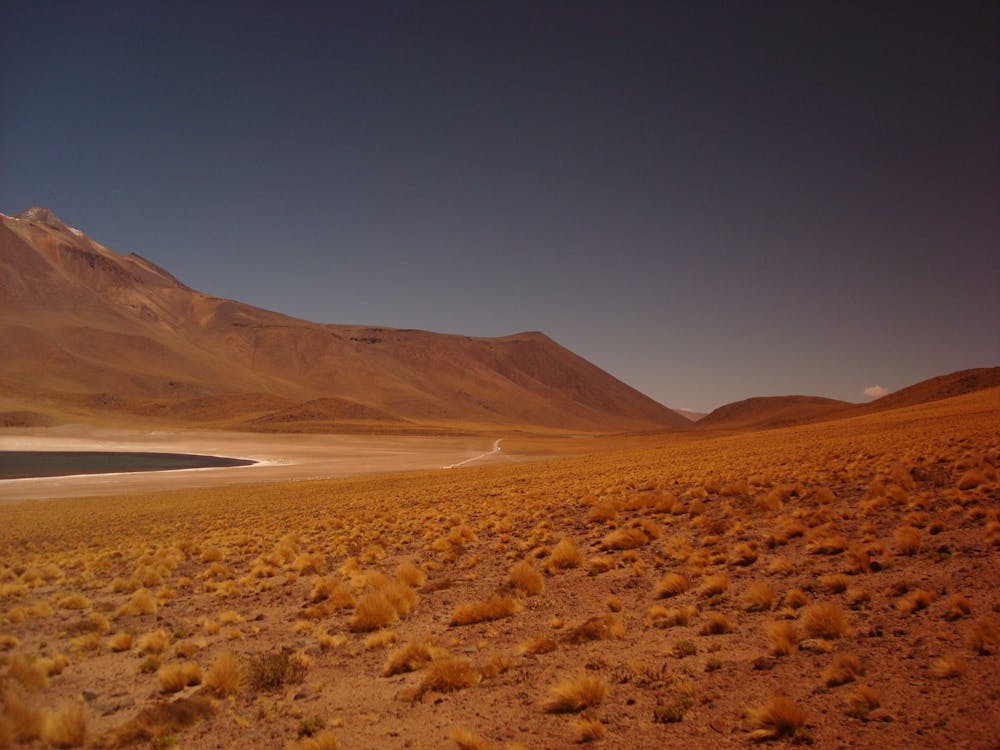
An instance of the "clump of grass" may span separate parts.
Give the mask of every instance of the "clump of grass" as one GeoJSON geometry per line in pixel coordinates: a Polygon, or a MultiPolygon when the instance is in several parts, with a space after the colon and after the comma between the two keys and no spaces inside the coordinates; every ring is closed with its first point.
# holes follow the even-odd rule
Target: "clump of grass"
{"type": "Polygon", "coordinates": [[[577,742],[582,743],[590,742],[602,739],[605,735],[605,728],[602,722],[595,718],[579,717],[574,720],[573,725],[576,732],[577,742]]]}
{"type": "Polygon", "coordinates": [[[645,545],[649,542],[649,538],[644,531],[639,528],[631,527],[626,527],[609,532],[600,542],[600,548],[606,550],[626,550],[635,549],[645,545]]]}
{"type": "Polygon", "coordinates": [[[893,531],[893,541],[896,552],[901,555],[908,556],[913,555],[919,551],[921,542],[921,533],[918,528],[911,526],[901,526],[893,531]]]}
{"type": "Polygon", "coordinates": [[[774,656],[785,656],[791,654],[801,637],[795,623],[788,621],[779,621],[768,624],[766,631],[769,641],[769,653],[774,656]]]}
{"type": "Polygon", "coordinates": [[[132,634],[124,631],[121,631],[111,636],[108,642],[108,646],[112,652],[120,652],[129,650],[132,646],[133,640],[132,634]]]}
{"type": "Polygon", "coordinates": [[[822,672],[823,681],[829,687],[838,686],[855,680],[856,677],[864,674],[864,667],[859,657],[848,653],[838,653],[822,672]]]}
{"type": "Polygon", "coordinates": [[[546,567],[550,570],[561,570],[579,567],[583,561],[583,557],[573,540],[568,537],[564,537],[555,546],[549,556],[546,567]]]}
{"type": "Polygon", "coordinates": [[[461,626],[499,619],[510,616],[518,612],[522,607],[521,602],[512,597],[499,595],[495,595],[485,601],[458,605],[455,609],[449,624],[453,626],[461,626]]]}
{"type": "Polygon", "coordinates": [[[157,613],[158,607],[155,597],[146,588],[140,588],[132,593],[127,602],[117,609],[114,615],[116,618],[122,616],[155,615],[157,613]]]}
{"type": "Polygon", "coordinates": [[[835,604],[827,602],[820,602],[804,608],[800,616],[800,621],[803,628],[810,637],[818,637],[830,639],[835,639],[845,636],[850,632],[843,610],[835,604]]]}
{"type": "Polygon", "coordinates": [[[776,593],[773,587],[764,581],[757,581],[750,586],[742,595],[742,602],[744,610],[749,612],[764,611],[770,610],[774,603],[776,597],[776,593]]]}
{"type": "Polygon", "coordinates": [[[930,670],[931,675],[937,678],[945,679],[958,677],[964,674],[967,668],[965,660],[957,656],[950,656],[936,659],[931,663],[930,670]]]}
{"type": "Polygon", "coordinates": [[[427,579],[427,575],[426,571],[419,567],[411,560],[406,560],[398,565],[396,569],[396,577],[405,584],[411,587],[418,588],[424,585],[427,579]]]}
{"type": "Polygon", "coordinates": [[[189,662],[182,664],[170,664],[160,667],[157,672],[161,693],[175,693],[187,686],[201,684],[201,671],[197,664],[189,662]]]}
{"type": "Polygon", "coordinates": [[[449,733],[449,739],[461,750],[490,750],[490,744],[480,736],[470,731],[460,727],[453,727],[449,733]]]}
{"type": "Polygon", "coordinates": [[[871,711],[880,706],[880,699],[876,691],[867,686],[859,686],[856,690],[849,694],[845,700],[845,713],[855,718],[866,720],[871,711]]]}
{"type": "Polygon", "coordinates": [[[417,689],[417,697],[432,691],[437,692],[451,692],[471,687],[479,681],[480,676],[474,664],[468,659],[462,657],[446,656],[441,658],[433,660],[429,665],[423,679],[417,689]]]}
{"type": "Polygon", "coordinates": [[[1000,633],[992,621],[986,616],[982,616],[976,620],[968,634],[968,641],[970,646],[974,652],[980,655],[987,655],[993,653],[1000,643],[1000,633]]]}
{"type": "Polygon", "coordinates": [[[545,587],[544,579],[542,576],[528,560],[521,560],[513,565],[509,572],[509,579],[512,585],[518,590],[529,596],[540,594],[544,591],[545,587]]]}
{"type": "Polygon", "coordinates": [[[556,650],[558,646],[555,640],[541,635],[537,635],[519,643],[518,650],[522,653],[540,654],[549,653],[556,650]]]}
{"type": "Polygon", "coordinates": [[[87,716],[85,708],[82,704],[75,702],[64,703],[60,708],[44,714],[41,731],[41,738],[52,746],[58,748],[71,748],[82,747],[86,739],[87,727],[87,716]]]}
{"type": "Polygon", "coordinates": [[[753,546],[747,543],[740,543],[735,546],[730,557],[729,562],[730,566],[749,566],[758,560],[758,552],[753,546]]]}
{"type": "Polygon", "coordinates": [[[169,647],[170,641],[170,637],[164,629],[159,630],[143,635],[139,640],[137,646],[139,653],[146,654],[159,654],[164,652],[169,647]]]}
{"type": "Polygon", "coordinates": [[[676,608],[666,608],[659,606],[654,606],[649,608],[647,622],[651,627],[666,628],[681,626],[687,626],[696,612],[696,608],[692,605],[676,608]]]}
{"type": "Polygon", "coordinates": [[[401,647],[393,651],[388,657],[382,674],[387,677],[402,673],[415,671],[422,668],[432,661],[436,652],[427,641],[410,641],[401,647]]]}
{"type": "Polygon", "coordinates": [[[204,687],[208,692],[220,696],[227,696],[234,695],[240,691],[246,679],[246,672],[243,666],[231,652],[222,652],[213,660],[204,679],[204,687]]]}
{"type": "Polygon", "coordinates": [[[612,615],[597,617],[592,617],[569,631],[566,635],[567,642],[576,644],[588,641],[623,637],[624,629],[620,619],[612,615]]]}
{"type": "Polygon", "coordinates": [[[304,678],[307,668],[306,663],[289,648],[282,649],[256,655],[250,658],[247,671],[249,683],[252,689],[268,691],[275,690],[288,683],[300,683],[304,678]]]}
{"type": "Polygon", "coordinates": [[[606,682],[602,678],[584,673],[580,673],[558,683],[550,689],[548,699],[543,703],[544,710],[551,713],[578,712],[592,706],[600,704],[606,696],[608,687],[606,682]]]}
{"type": "Polygon", "coordinates": [[[309,595],[309,601],[314,604],[322,602],[335,609],[355,606],[355,600],[342,581],[332,575],[327,577],[318,577],[313,580],[313,586],[309,595]]]}
{"type": "Polygon", "coordinates": [[[398,620],[399,614],[396,608],[383,591],[373,591],[364,595],[357,603],[356,610],[349,623],[350,630],[357,632],[367,632],[390,626],[398,620]]]}
{"type": "Polygon", "coordinates": [[[398,637],[395,631],[388,629],[382,629],[371,634],[365,638],[363,645],[366,650],[373,650],[385,647],[398,641],[398,637]]]}
{"type": "Polygon", "coordinates": [[[702,597],[708,598],[720,595],[727,591],[729,584],[728,576],[722,575],[711,575],[705,577],[699,590],[702,597]]]}
{"type": "Polygon", "coordinates": [[[820,582],[821,586],[831,593],[843,593],[848,587],[851,581],[846,574],[829,574],[821,577],[820,582]]]}
{"type": "Polygon", "coordinates": [[[686,577],[677,573],[668,573],[659,580],[656,585],[654,591],[655,598],[668,598],[678,595],[687,591],[689,587],[689,583],[686,577]]]}
{"type": "Polygon", "coordinates": [[[798,730],[804,726],[807,718],[805,711],[786,696],[776,695],[763,705],[759,707],[748,709],[746,714],[752,729],[749,735],[750,739],[757,741],[778,739],[782,737],[791,736],[798,730]]]}
{"type": "Polygon", "coordinates": [[[22,653],[15,653],[7,661],[7,674],[28,689],[42,689],[48,686],[48,674],[43,663],[38,659],[32,658],[22,653]]]}
{"type": "Polygon", "coordinates": [[[286,744],[286,750],[340,750],[340,746],[334,734],[329,730],[323,730],[312,736],[303,737],[297,740],[291,741],[286,744]]]}
{"type": "Polygon", "coordinates": [[[922,589],[916,589],[907,593],[902,599],[897,602],[896,606],[899,611],[904,614],[908,614],[925,609],[933,602],[935,597],[932,592],[922,589]]]}
{"type": "Polygon", "coordinates": [[[954,621],[970,615],[972,610],[970,601],[964,596],[960,594],[954,594],[948,599],[943,617],[949,621],[954,621]]]}
{"type": "Polygon", "coordinates": [[[703,635],[718,635],[732,632],[733,626],[723,613],[719,612],[708,612],[704,615],[700,632],[703,635]]]}

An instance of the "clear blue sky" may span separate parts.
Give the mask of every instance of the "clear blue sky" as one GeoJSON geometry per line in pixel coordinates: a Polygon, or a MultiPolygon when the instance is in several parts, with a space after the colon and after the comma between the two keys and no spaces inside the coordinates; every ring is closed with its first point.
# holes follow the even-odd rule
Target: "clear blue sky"
{"type": "Polygon", "coordinates": [[[317,321],[419,328],[488,336],[537,329],[669,406],[705,410],[746,396],[800,393],[863,401],[865,387],[897,388],[953,369],[1000,364],[1000,6],[994,2],[891,3],[547,2],[68,2],[5,0],[0,11],[0,211],[10,214],[39,203],[117,252],[139,252],[200,290],[317,321]]]}

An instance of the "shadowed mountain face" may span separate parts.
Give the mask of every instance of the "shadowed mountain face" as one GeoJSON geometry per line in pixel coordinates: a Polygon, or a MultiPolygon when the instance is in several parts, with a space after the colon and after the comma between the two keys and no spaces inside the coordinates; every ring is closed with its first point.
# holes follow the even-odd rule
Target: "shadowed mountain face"
{"type": "Polygon", "coordinates": [[[535,331],[496,338],[477,338],[412,330],[317,324],[197,292],[138,254],[118,255],[64,224],[49,210],[35,207],[13,217],[0,217],[0,409],[91,415],[128,415],[270,430],[330,428],[335,425],[528,427],[599,431],[688,429],[690,422],[535,331]]]}

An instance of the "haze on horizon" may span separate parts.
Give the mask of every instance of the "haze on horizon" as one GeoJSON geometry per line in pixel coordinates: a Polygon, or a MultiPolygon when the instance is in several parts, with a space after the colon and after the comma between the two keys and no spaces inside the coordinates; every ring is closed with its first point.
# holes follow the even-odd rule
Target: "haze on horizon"
{"type": "Polygon", "coordinates": [[[700,411],[749,396],[799,393],[860,401],[932,376],[1000,361],[1000,266],[997,262],[1000,182],[1000,7],[992,3],[460,3],[71,3],[8,1],[0,31],[0,211],[9,214],[40,204],[118,253],[138,252],[202,291],[316,321],[418,328],[486,337],[537,329],[664,404],[700,411]]]}

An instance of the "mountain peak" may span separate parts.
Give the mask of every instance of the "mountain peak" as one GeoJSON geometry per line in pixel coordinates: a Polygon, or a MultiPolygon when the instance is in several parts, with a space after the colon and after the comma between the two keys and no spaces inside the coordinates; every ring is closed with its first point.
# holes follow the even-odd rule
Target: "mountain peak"
{"type": "Polygon", "coordinates": [[[15,218],[24,220],[33,221],[55,227],[63,227],[66,225],[49,209],[42,206],[34,206],[15,215],[15,218]]]}

